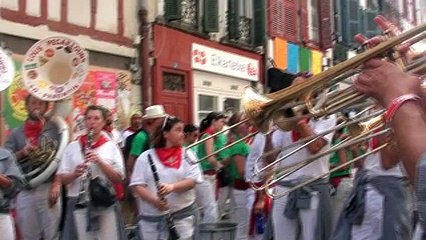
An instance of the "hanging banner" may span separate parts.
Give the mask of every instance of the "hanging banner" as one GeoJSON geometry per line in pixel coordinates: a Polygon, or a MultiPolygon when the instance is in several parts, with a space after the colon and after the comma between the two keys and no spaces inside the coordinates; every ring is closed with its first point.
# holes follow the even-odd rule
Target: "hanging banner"
{"type": "Polygon", "coordinates": [[[299,68],[299,60],[300,56],[299,55],[299,46],[295,44],[289,43],[288,44],[288,63],[287,72],[294,74],[296,74],[300,71],[299,68]]]}
{"type": "Polygon", "coordinates": [[[96,91],[96,104],[104,106],[111,110],[115,114],[117,110],[117,94],[116,90],[117,88],[116,73],[114,72],[100,71],[96,71],[94,72],[96,91]]]}
{"type": "Polygon", "coordinates": [[[16,69],[15,76],[13,80],[11,85],[4,91],[4,98],[3,109],[5,118],[6,130],[7,131],[14,128],[21,126],[23,122],[27,117],[27,113],[25,107],[25,99],[29,92],[25,88],[21,76],[21,71],[20,71],[22,63],[20,60],[14,60],[15,68],[16,69]]]}
{"type": "Polygon", "coordinates": [[[274,41],[274,60],[278,68],[282,70],[286,70],[287,68],[287,60],[288,54],[287,50],[288,46],[287,45],[287,41],[283,39],[277,37],[274,41]]]}
{"type": "Polygon", "coordinates": [[[300,50],[300,71],[304,72],[309,71],[310,71],[311,54],[309,49],[301,47],[300,50]]]}
{"type": "Polygon", "coordinates": [[[323,56],[322,52],[314,50],[312,50],[311,53],[311,70],[314,75],[319,73],[322,72],[322,60],[323,56]]]}

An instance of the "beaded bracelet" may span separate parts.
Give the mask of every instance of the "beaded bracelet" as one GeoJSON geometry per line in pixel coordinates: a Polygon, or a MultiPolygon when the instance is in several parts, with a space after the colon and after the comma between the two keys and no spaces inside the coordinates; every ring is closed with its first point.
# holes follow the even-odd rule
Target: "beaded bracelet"
{"type": "Polygon", "coordinates": [[[418,95],[414,94],[404,94],[392,100],[391,104],[388,107],[385,114],[385,119],[386,123],[390,123],[392,120],[392,119],[396,112],[402,104],[408,101],[420,101],[420,97],[418,95]]]}

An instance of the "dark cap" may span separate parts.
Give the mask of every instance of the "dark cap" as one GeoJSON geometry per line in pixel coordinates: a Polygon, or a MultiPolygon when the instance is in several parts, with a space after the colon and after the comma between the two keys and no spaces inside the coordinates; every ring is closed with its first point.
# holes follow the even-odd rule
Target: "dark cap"
{"type": "Polygon", "coordinates": [[[268,86],[270,89],[270,93],[272,93],[288,87],[291,86],[291,85],[293,81],[296,76],[292,74],[283,71],[277,68],[271,68],[267,70],[268,86]]]}

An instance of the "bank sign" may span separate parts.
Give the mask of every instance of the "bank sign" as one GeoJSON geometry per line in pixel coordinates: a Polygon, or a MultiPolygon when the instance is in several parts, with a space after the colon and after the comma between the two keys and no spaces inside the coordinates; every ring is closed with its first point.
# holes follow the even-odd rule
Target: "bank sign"
{"type": "Polygon", "coordinates": [[[192,44],[191,61],[192,69],[196,69],[225,75],[249,80],[254,81],[259,81],[259,61],[254,59],[249,58],[239,55],[230,53],[198,44],[194,43],[192,44]]]}

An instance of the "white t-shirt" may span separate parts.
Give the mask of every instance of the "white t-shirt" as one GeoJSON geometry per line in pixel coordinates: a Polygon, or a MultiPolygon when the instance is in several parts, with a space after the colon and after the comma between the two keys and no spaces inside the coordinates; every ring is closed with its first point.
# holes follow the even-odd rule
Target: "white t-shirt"
{"type": "MultiPolygon", "coordinates": [[[[257,177],[253,179],[252,180],[254,173],[254,165],[256,160],[258,160],[258,167],[259,169],[264,166],[265,166],[259,158],[264,153],[265,141],[265,135],[260,133],[259,133],[257,134],[256,134],[250,146],[250,151],[246,159],[245,172],[245,181],[260,181],[261,179],[257,177]]],[[[279,135],[275,137],[273,135],[272,140],[272,144],[274,148],[275,148],[281,144],[282,140],[281,138],[282,134],[280,134],[281,130],[277,130],[272,133],[274,135],[279,135]]]]}
{"type": "MultiPolygon", "coordinates": [[[[181,165],[178,169],[166,167],[160,162],[153,148],[144,152],[137,158],[134,169],[129,186],[134,186],[139,185],[146,186],[147,190],[153,193],[157,194],[157,189],[151,168],[148,159],[148,154],[150,154],[156,167],[160,183],[174,183],[186,179],[192,179],[197,183],[201,183],[203,180],[201,172],[198,164],[191,165],[188,160],[182,159],[181,165]]],[[[194,202],[196,197],[194,188],[181,193],[173,192],[167,195],[166,199],[171,212],[174,212],[190,205],[194,202]]],[[[149,203],[138,197],[137,200],[139,211],[142,214],[152,216],[156,216],[165,215],[162,212],[149,203]]],[[[186,151],[186,156],[192,158],[196,159],[192,151],[186,151]]],[[[185,156],[185,151],[183,151],[183,155],[185,156]]]]}
{"type": "MultiPolygon", "coordinates": [[[[71,173],[75,171],[76,166],[84,162],[80,142],[77,140],[70,143],[65,149],[58,169],[57,174],[66,174],[71,173]]],[[[108,141],[94,150],[98,153],[101,159],[111,165],[113,169],[117,172],[124,178],[125,174],[124,172],[123,159],[120,150],[116,144],[112,141],[108,141]]],[[[68,190],[67,197],[77,197],[79,193],[80,189],[81,176],[67,186],[68,190]]],[[[99,176],[107,180],[106,176],[99,167],[95,164],[91,164],[89,165],[93,177],[99,176]]]]}
{"type": "MultiPolygon", "coordinates": [[[[303,177],[317,177],[329,171],[329,155],[325,155],[306,166],[298,170],[287,177],[286,180],[292,180],[303,177]]],[[[317,119],[318,120],[311,119],[308,123],[314,133],[318,134],[331,129],[336,126],[336,119],[335,115],[330,115],[330,116],[317,119]]],[[[278,164],[278,168],[290,166],[296,163],[301,162],[312,156],[307,147],[304,147],[292,155],[283,160],[278,164]]],[[[285,146],[287,146],[293,142],[291,132],[280,132],[279,134],[273,135],[273,138],[278,138],[277,142],[281,144],[276,147],[282,148],[285,146]]],[[[334,133],[333,132],[322,137],[328,142],[320,151],[321,152],[327,151],[330,149],[331,143],[334,133]]],[[[279,158],[291,152],[304,144],[298,144],[290,148],[282,150],[278,156],[279,158]]]]}
{"type": "Polygon", "coordinates": [[[363,167],[367,170],[368,170],[368,175],[373,176],[404,176],[400,163],[397,164],[393,167],[389,169],[384,169],[382,165],[381,156],[380,151],[369,155],[365,158],[363,167]]]}

